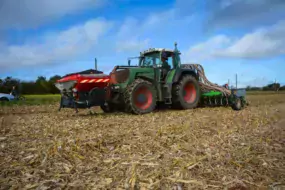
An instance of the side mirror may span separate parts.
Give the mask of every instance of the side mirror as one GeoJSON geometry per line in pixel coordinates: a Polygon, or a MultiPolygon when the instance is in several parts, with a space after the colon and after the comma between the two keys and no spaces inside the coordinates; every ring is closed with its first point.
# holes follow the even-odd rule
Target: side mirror
{"type": "Polygon", "coordinates": [[[128,60],[128,66],[132,65],[131,64],[131,60],[128,60]]]}

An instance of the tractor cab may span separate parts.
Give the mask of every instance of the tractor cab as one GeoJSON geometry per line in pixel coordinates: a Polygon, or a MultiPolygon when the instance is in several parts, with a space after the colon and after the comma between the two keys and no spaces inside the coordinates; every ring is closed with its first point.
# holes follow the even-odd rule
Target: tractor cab
{"type": "Polygon", "coordinates": [[[177,49],[177,45],[175,42],[175,48],[174,50],[162,48],[151,48],[140,53],[139,62],[139,67],[151,67],[158,70],[156,71],[158,78],[157,76],[157,81],[159,81],[163,83],[167,81],[164,81],[168,78],[167,76],[170,72],[179,68],[181,64],[180,59],[180,54],[181,54],[177,49]]]}
{"type": "Polygon", "coordinates": [[[172,68],[175,68],[181,65],[180,60],[180,54],[181,54],[177,48],[177,43],[175,43],[175,48],[174,50],[162,48],[149,48],[149,49],[142,52],[140,52],[139,66],[143,66],[141,67],[147,66],[162,67],[165,65],[163,64],[168,64],[172,66],[172,68]]]}

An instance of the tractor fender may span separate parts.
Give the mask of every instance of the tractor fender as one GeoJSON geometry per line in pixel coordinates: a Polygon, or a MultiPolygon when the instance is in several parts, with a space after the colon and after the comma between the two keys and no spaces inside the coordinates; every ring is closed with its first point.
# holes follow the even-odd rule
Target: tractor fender
{"type": "Polygon", "coordinates": [[[197,73],[196,73],[194,69],[181,69],[177,70],[175,74],[173,79],[173,83],[174,83],[178,82],[181,78],[182,76],[187,75],[191,75],[195,77],[197,81],[199,81],[199,77],[197,73]]]}

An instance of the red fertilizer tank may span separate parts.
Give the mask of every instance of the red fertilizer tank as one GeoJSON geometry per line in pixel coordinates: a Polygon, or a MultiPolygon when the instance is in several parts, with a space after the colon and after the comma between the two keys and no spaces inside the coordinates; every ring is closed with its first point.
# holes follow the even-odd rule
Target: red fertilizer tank
{"type": "Polygon", "coordinates": [[[71,87],[71,84],[73,84],[72,88],[75,88],[77,91],[82,92],[87,92],[94,88],[95,87],[103,88],[106,87],[110,79],[109,75],[104,74],[103,72],[91,69],[83,71],[77,73],[73,73],[66,75],[56,82],[59,83],[63,89],[66,89],[71,87]]]}
{"type": "Polygon", "coordinates": [[[105,86],[106,88],[110,79],[110,76],[105,74],[101,71],[97,71],[97,61],[95,58],[95,69],[84,70],[84,71],[73,73],[68,74],[64,76],[54,84],[59,89],[61,93],[61,98],[59,111],[62,108],[89,108],[93,106],[102,106],[105,102],[105,90],[106,92],[105,86]]]}

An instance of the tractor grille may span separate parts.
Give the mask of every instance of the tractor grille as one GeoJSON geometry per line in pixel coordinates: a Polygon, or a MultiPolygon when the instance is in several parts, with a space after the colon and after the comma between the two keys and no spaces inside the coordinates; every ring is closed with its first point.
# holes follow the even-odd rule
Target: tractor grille
{"type": "Polygon", "coordinates": [[[130,72],[129,69],[121,69],[123,70],[116,71],[113,73],[111,73],[110,79],[110,83],[116,84],[117,83],[122,83],[126,82],[126,81],[129,77],[130,72]]]}

